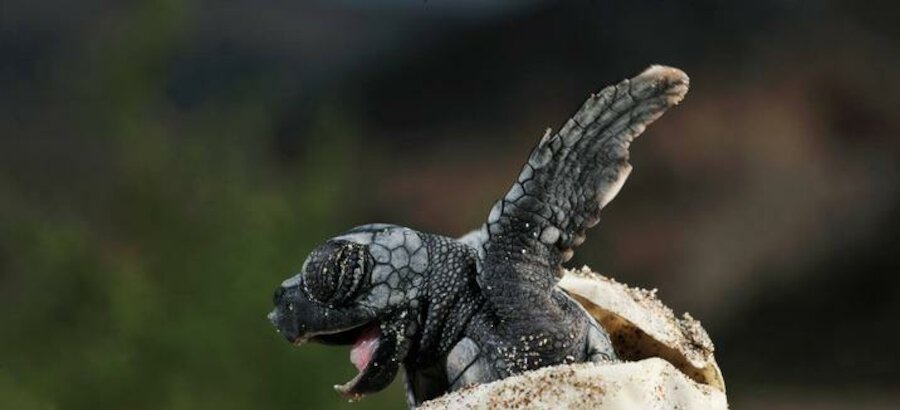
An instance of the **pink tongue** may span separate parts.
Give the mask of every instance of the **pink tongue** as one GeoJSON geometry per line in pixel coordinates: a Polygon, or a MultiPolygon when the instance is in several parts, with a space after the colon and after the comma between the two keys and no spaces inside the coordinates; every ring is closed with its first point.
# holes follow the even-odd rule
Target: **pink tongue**
{"type": "Polygon", "coordinates": [[[350,358],[351,361],[358,370],[361,371],[368,365],[372,358],[374,352],[378,345],[378,338],[380,334],[379,328],[377,325],[373,325],[364,331],[358,338],[351,349],[350,358]]]}

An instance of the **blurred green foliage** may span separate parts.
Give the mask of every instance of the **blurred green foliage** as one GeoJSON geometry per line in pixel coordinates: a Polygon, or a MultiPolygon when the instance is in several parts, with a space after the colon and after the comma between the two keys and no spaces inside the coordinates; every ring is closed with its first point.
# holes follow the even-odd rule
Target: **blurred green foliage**
{"type": "MultiPolygon", "coordinates": [[[[352,121],[324,108],[317,111],[308,132],[316,136],[313,148],[297,161],[273,164],[263,139],[272,132],[266,110],[249,91],[229,106],[198,107],[182,117],[171,118],[162,99],[163,63],[177,46],[187,9],[175,1],[138,3],[114,19],[117,27],[99,27],[85,38],[77,60],[64,63],[75,70],[54,72],[66,85],[64,99],[74,102],[79,127],[66,136],[75,148],[68,155],[80,156],[79,145],[104,154],[91,161],[97,176],[88,187],[62,182],[50,187],[0,177],[0,330],[0,407],[7,409],[102,408],[158,409],[341,408],[347,405],[330,387],[353,376],[346,349],[309,346],[296,350],[279,336],[265,318],[274,288],[295,269],[315,242],[342,227],[333,219],[346,193],[347,168],[354,155],[352,121]],[[72,201],[44,203],[40,192],[61,192],[72,201]]],[[[399,385],[351,407],[357,410],[403,404],[399,385]]]]}

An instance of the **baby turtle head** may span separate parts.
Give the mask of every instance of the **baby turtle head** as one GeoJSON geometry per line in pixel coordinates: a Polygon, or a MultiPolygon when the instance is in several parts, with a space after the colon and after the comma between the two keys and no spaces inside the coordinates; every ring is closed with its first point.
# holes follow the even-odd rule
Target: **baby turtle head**
{"type": "Polygon", "coordinates": [[[314,337],[338,333],[357,327],[374,319],[375,315],[371,309],[352,303],[354,296],[361,290],[362,284],[369,276],[373,261],[364,246],[349,241],[328,241],[313,250],[303,265],[300,273],[284,281],[275,292],[274,299],[275,309],[270,313],[269,318],[284,337],[294,344],[300,344],[314,337]]]}
{"type": "Polygon", "coordinates": [[[358,375],[345,384],[334,387],[343,395],[354,398],[383,389],[393,380],[406,356],[417,327],[415,310],[419,284],[427,262],[427,251],[417,233],[407,228],[380,225],[356,228],[319,246],[310,253],[303,265],[300,273],[284,281],[275,291],[274,300],[275,307],[268,317],[283,336],[291,343],[299,345],[307,341],[339,345],[352,345],[350,359],[359,371],[358,375]]]}

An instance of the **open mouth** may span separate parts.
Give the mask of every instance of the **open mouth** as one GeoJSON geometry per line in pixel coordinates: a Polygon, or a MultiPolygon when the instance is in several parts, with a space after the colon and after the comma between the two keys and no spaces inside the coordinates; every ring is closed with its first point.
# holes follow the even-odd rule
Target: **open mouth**
{"type": "Polygon", "coordinates": [[[380,326],[376,323],[361,326],[342,332],[331,334],[325,334],[312,337],[311,340],[315,342],[327,345],[352,345],[350,353],[350,362],[361,372],[371,363],[375,350],[379,347],[381,333],[380,326]]]}
{"type": "MultiPolygon", "coordinates": [[[[386,387],[393,379],[399,369],[398,348],[398,342],[392,338],[384,336],[381,324],[376,322],[366,324],[347,330],[330,334],[321,334],[310,337],[309,340],[327,345],[350,345],[350,360],[359,373],[349,381],[343,384],[334,386],[337,391],[349,399],[358,399],[366,394],[378,391],[386,387]]],[[[301,344],[307,340],[295,340],[294,344],[301,344]]]]}
{"type": "Polygon", "coordinates": [[[371,363],[375,350],[379,347],[381,333],[378,326],[373,325],[366,328],[356,339],[351,349],[350,356],[351,363],[361,372],[371,363]]]}

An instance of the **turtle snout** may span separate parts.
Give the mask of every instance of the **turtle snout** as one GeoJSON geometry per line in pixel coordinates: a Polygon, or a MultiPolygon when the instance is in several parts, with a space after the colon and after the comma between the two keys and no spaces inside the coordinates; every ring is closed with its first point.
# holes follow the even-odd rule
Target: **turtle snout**
{"type": "Polygon", "coordinates": [[[267,317],[269,320],[276,328],[280,332],[281,330],[279,324],[282,315],[279,308],[282,304],[282,303],[286,290],[283,286],[279,286],[275,291],[273,297],[273,303],[275,307],[272,311],[267,314],[267,317]]]}
{"type": "Polygon", "coordinates": [[[286,288],[283,286],[279,286],[275,291],[273,297],[273,304],[276,306],[280,305],[283,299],[286,292],[286,288]]]}
{"type": "Polygon", "coordinates": [[[290,325],[290,320],[282,313],[280,308],[277,306],[267,314],[267,318],[275,328],[278,333],[284,335],[282,336],[289,337],[286,333],[291,333],[293,326],[290,325]]]}
{"type": "Polygon", "coordinates": [[[267,315],[268,320],[272,323],[278,332],[291,342],[298,338],[301,332],[300,327],[297,322],[296,312],[294,308],[294,300],[297,296],[295,292],[280,285],[275,291],[273,297],[273,301],[274,307],[267,315]]]}

